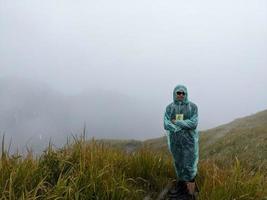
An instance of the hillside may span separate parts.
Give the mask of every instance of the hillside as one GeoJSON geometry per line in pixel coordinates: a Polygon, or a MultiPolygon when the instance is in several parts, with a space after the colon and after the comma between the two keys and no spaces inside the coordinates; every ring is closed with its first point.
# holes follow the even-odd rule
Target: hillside
{"type": "MultiPolygon", "coordinates": [[[[237,119],[227,124],[222,125],[215,128],[200,132],[200,159],[215,159],[219,163],[225,162],[225,160],[230,161],[234,161],[236,156],[241,162],[245,162],[251,167],[260,167],[266,171],[267,171],[267,110],[245,117],[237,119]]],[[[144,144],[155,150],[162,150],[166,151],[167,149],[166,137],[162,137],[144,141],[144,144]]]]}
{"type": "MultiPolygon", "coordinates": [[[[111,146],[118,141],[95,141],[94,139],[87,141],[84,136],[80,138],[76,137],[74,141],[65,145],[63,148],[57,149],[50,145],[47,148],[39,157],[35,157],[30,150],[27,155],[23,156],[17,153],[12,155],[8,153],[5,147],[1,148],[5,150],[1,155],[0,160],[0,199],[38,199],[42,200],[51,199],[76,199],[85,200],[89,199],[118,200],[122,199],[137,200],[148,199],[146,200],[158,199],[166,185],[173,181],[175,174],[171,157],[163,152],[153,151],[148,148],[139,148],[131,153],[125,152],[111,146]]],[[[237,161],[228,167],[223,168],[217,167],[216,163],[212,161],[201,160],[199,164],[199,172],[196,180],[200,188],[199,200],[246,199],[264,199],[267,195],[267,187],[266,176],[259,172],[253,174],[237,161]]],[[[119,141],[119,144],[130,145],[127,141],[119,141]]],[[[128,141],[137,144],[139,144],[135,141],[128,141]]]]}
{"type": "Polygon", "coordinates": [[[267,110],[255,114],[247,117],[238,119],[228,124],[206,131],[201,134],[201,140],[200,147],[201,155],[202,159],[213,158],[223,163],[225,159],[232,160],[237,156],[241,162],[244,162],[251,167],[255,168],[259,167],[267,171],[267,110]]]}
{"type": "MultiPolygon", "coordinates": [[[[36,159],[30,151],[25,157],[18,154],[9,155],[7,150],[2,152],[0,162],[0,199],[54,199],[58,198],[73,199],[155,199],[163,189],[175,176],[172,159],[168,152],[165,137],[148,140],[142,142],[134,140],[93,140],[85,141],[85,137],[75,138],[73,142],[60,149],[54,149],[51,145],[36,159]]],[[[238,119],[230,123],[201,133],[200,140],[200,158],[198,175],[196,180],[200,189],[199,200],[246,199],[266,199],[267,193],[266,145],[267,141],[266,122],[267,110],[253,115],[238,119]]]]}
{"type": "Polygon", "coordinates": [[[265,110],[246,117],[240,118],[237,119],[227,124],[222,125],[212,129],[207,130],[202,133],[204,133],[202,137],[203,142],[210,144],[214,143],[215,142],[219,139],[228,134],[230,134],[234,132],[238,132],[242,130],[247,132],[252,130],[256,128],[267,129],[267,110],[265,110]]]}

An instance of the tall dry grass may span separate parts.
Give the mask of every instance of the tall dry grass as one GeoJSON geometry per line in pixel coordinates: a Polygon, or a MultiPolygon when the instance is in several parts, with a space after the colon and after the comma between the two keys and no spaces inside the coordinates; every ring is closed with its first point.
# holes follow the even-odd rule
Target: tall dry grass
{"type": "MultiPolygon", "coordinates": [[[[122,150],[114,148],[104,143],[97,142],[93,139],[87,142],[83,137],[74,137],[74,141],[70,144],[66,144],[63,148],[58,149],[54,148],[52,144],[49,144],[46,150],[38,157],[29,151],[25,157],[18,154],[9,155],[2,144],[2,153],[0,161],[0,199],[100,199],[115,200],[124,199],[142,199],[149,193],[151,197],[155,198],[169,181],[175,177],[172,160],[169,154],[153,151],[146,147],[144,147],[130,154],[122,150]]],[[[199,200],[245,200],[254,199],[256,200],[267,199],[267,193],[266,172],[251,170],[241,165],[237,158],[233,164],[228,164],[227,159],[224,164],[217,165],[215,161],[209,160],[200,161],[197,182],[200,188],[199,200]]]]}
{"type": "Polygon", "coordinates": [[[102,144],[93,140],[87,142],[82,138],[74,138],[74,142],[60,149],[56,149],[50,144],[46,150],[40,157],[34,157],[30,151],[25,158],[18,154],[14,155],[9,155],[3,148],[0,163],[0,189],[1,199],[141,199],[148,194],[155,195],[157,191],[160,191],[174,174],[171,161],[170,159],[163,159],[163,155],[151,151],[145,147],[134,153],[130,154],[118,149],[109,147],[103,143],[102,144]]]}

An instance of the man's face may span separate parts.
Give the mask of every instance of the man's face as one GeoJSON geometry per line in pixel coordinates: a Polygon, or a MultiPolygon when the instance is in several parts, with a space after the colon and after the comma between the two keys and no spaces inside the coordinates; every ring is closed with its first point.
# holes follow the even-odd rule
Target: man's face
{"type": "Polygon", "coordinates": [[[184,91],[177,91],[176,95],[177,99],[177,100],[182,101],[184,100],[185,95],[184,91]]]}

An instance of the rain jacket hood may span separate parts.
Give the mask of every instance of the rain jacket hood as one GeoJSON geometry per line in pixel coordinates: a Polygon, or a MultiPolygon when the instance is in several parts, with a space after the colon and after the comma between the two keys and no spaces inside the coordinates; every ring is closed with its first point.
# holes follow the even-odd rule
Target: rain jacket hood
{"type": "Polygon", "coordinates": [[[188,96],[187,88],[183,85],[178,85],[174,88],[173,93],[173,102],[176,104],[180,104],[178,103],[182,101],[179,101],[177,98],[177,94],[175,94],[179,91],[183,91],[185,94],[184,99],[183,99],[182,103],[187,104],[189,103],[188,96]]]}

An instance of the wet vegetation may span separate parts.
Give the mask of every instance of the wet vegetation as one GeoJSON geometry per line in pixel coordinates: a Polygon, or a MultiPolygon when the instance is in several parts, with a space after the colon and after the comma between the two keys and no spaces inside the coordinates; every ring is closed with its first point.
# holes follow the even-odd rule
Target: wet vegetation
{"type": "MultiPolygon", "coordinates": [[[[82,137],[78,138],[76,137],[72,143],[67,144],[62,148],[58,149],[49,144],[46,150],[38,157],[29,151],[27,155],[23,156],[18,154],[9,155],[3,146],[0,164],[0,189],[1,199],[142,199],[148,195],[154,200],[168,182],[172,180],[175,176],[171,158],[169,154],[165,152],[152,151],[148,146],[144,146],[133,152],[129,152],[106,143],[93,140],[87,141],[82,137]]],[[[265,172],[255,168],[249,170],[249,166],[242,166],[236,157],[232,163],[225,159],[224,165],[219,165],[213,160],[202,160],[199,165],[199,173],[197,178],[197,182],[200,188],[200,199],[206,200],[239,199],[263,199],[267,197],[267,191],[266,170],[265,172]]]]}

